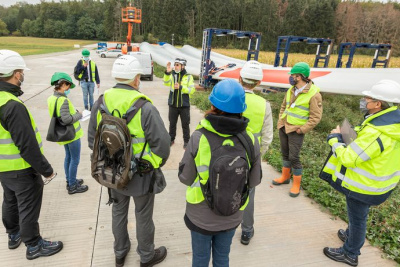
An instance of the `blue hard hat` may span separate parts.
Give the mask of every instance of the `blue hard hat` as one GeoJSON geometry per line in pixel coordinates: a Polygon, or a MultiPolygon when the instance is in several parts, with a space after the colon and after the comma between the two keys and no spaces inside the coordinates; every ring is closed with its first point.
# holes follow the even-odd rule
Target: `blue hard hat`
{"type": "Polygon", "coordinates": [[[245,102],[245,93],[243,87],[236,81],[232,79],[226,79],[217,83],[214,87],[209,97],[209,99],[213,106],[214,106],[220,110],[229,113],[242,113],[246,110],[247,106],[245,102]]]}

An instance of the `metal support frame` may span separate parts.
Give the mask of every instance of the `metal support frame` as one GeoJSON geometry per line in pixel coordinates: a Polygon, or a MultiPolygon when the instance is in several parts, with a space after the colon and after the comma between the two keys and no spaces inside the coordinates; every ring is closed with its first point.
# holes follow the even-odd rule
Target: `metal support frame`
{"type": "Polygon", "coordinates": [[[318,68],[321,63],[324,68],[328,67],[329,62],[333,44],[334,39],[324,38],[316,38],[296,36],[279,36],[278,39],[276,54],[274,63],[274,67],[279,67],[281,59],[280,54],[283,50],[284,54],[281,67],[286,67],[291,43],[304,42],[308,44],[316,44],[318,45],[315,59],[314,64],[314,68],[318,68]],[[320,55],[324,52],[321,51],[324,50],[325,55],[320,55]]]}
{"type": "Polygon", "coordinates": [[[219,36],[234,35],[238,38],[249,38],[248,52],[247,56],[247,60],[258,60],[259,51],[261,42],[261,33],[257,32],[244,31],[240,31],[225,29],[212,28],[208,28],[203,30],[202,52],[201,63],[200,69],[201,69],[200,75],[200,79],[199,84],[204,87],[208,87],[207,80],[209,69],[207,69],[206,62],[210,58],[211,52],[212,36],[214,35],[219,36]]]}
{"type": "Polygon", "coordinates": [[[339,49],[338,58],[336,68],[341,68],[343,64],[342,58],[346,50],[349,50],[349,54],[348,60],[346,64],[346,68],[351,68],[352,62],[353,62],[353,58],[357,48],[375,49],[375,52],[371,67],[373,68],[380,67],[387,68],[390,60],[392,45],[390,44],[383,44],[361,43],[357,43],[347,42],[345,43],[341,43],[339,49]],[[383,60],[378,57],[382,55],[382,53],[386,53],[386,57],[383,60]]]}

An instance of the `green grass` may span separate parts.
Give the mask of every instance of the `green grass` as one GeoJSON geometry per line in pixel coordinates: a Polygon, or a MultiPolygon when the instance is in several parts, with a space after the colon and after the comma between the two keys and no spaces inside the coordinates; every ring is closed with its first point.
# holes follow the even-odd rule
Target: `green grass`
{"type": "MultiPolygon", "coordinates": [[[[302,186],[306,195],[327,208],[334,218],[339,217],[347,222],[347,217],[346,204],[344,196],[333,189],[330,185],[319,178],[320,171],[330,150],[330,148],[326,141],[326,138],[330,131],[342,122],[346,116],[353,125],[359,124],[363,117],[359,111],[359,96],[345,96],[323,93],[323,106],[324,110],[322,119],[319,125],[312,131],[306,135],[301,153],[301,160],[303,164],[304,172],[302,186]]],[[[387,257],[400,263],[400,190],[398,186],[387,201],[378,207],[372,207],[369,215],[367,237],[370,242],[374,245],[381,248],[387,255],[387,257]]],[[[276,170],[281,171],[282,164],[278,131],[275,129],[273,142],[264,157],[276,170]]],[[[264,95],[259,94],[271,103],[275,128],[279,112],[280,106],[284,97],[284,93],[272,93],[264,95]]],[[[196,92],[190,101],[200,109],[204,111],[210,108],[210,104],[208,100],[209,92],[196,92]]]]}
{"type": "Polygon", "coordinates": [[[96,43],[98,42],[94,40],[79,40],[59,39],[47,38],[25,37],[15,37],[7,36],[5,37],[0,37],[0,47],[3,49],[7,49],[15,51],[19,53],[23,56],[30,55],[44,54],[48,53],[59,52],[77,49],[78,48],[74,48],[75,43],[81,46],[96,43]]]}
{"type": "Polygon", "coordinates": [[[165,67],[164,67],[160,65],[155,62],[153,62],[153,72],[155,76],[159,78],[163,78],[164,73],[165,71],[165,67]]]}

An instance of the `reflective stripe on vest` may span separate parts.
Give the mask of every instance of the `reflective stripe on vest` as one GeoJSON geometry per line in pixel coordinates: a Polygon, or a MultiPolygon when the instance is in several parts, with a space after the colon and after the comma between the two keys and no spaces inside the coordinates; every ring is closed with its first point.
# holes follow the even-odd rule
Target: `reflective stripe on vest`
{"type": "MultiPolygon", "coordinates": [[[[340,169],[331,161],[334,161],[334,157],[331,157],[324,167],[323,172],[327,173],[332,175],[332,180],[336,181],[337,179],[342,180],[342,187],[347,188],[348,190],[367,195],[377,195],[381,194],[386,193],[395,188],[398,183],[400,175],[400,171],[396,171],[391,174],[382,176],[377,176],[365,170],[358,167],[354,168],[346,167],[346,174],[340,173],[340,169]],[[365,186],[365,181],[369,179],[369,184],[376,186],[365,186]],[[382,186],[378,188],[378,184],[385,184],[382,186]],[[361,183],[362,180],[364,183],[361,183]]],[[[339,164],[339,165],[341,169],[341,165],[339,164]]]]}
{"type": "MultiPolygon", "coordinates": [[[[95,77],[96,79],[95,70],[95,66],[96,66],[94,61],[90,60],[90,65],[92,77],[92,81],[94,82],[96,81],[95,77]]],[[[78,78],[81,79],[83,75],[84,70],[82,73],[78,75],[78,78]]],[[[84,64],[84,60],[82,58],[82,65],[84,64]]],[[[88,81],[90,81],[90,78],[88,73],[88,81]]]]}
{"type": "MultiPolygon", "coordinates": [[[[243,116],[248,118],[249,120],[248,126],[247,129],[248,130],[253,133],[253,134],[258,140],[260,145],[261,141],[262,129],[264,121],[266,109],[266,100],[263,98],[259,96],[252,93],[246,93],[245,96],[246,96],[246,100],[247,108],[243,114],[243,116]]],[[[261,149],[261,145],[260,146],[261,149]]]]}
{"type": "Polygon", "coordinates": [[[287,122],[293,125],[303,125],[308,122],[309,116],[309,103],[312,97],[319,92],[319,88],[313,84],[312,85],[307,93],[300,93],[297,97],[292,105],[290,105],[290,100],[292,95],[292,91],[294,87],[292,87],[287,91],[286,96],[286,106],[285,110],[281,116],[281,119],[287,117],[287,122]]]}
{"type": "MultiPolygon", "coordinates": [[[[21,170],[28,168],[32,166],[21,157],[19,149],[14,143],[11,136],[10,132],[3,128],[0,122],[0,168],[1,172],[21,170]]],[[[26,109],[29,115],[31,123],[32,129],[35,133],[36,139],[40,148],[40,150],[43,154],[43,146],[41,136],[39,132],[35,122],[31,114],[28,109],[26,109]]],[[[8,102],[8,101],[13,100],[22,103],[18,98],[11,94],[0,90],[0,108],[8,102]]]]}
{"type": "MultiPolygon", "coordinates": [[[[48,99],[48,110],[51,118],[53,115],[53,113],[56,101],[57,100],[57,107],[56,116],[59,117],[61,116],[61,108],[65,101],[65,99],[68,101],[69,109],[70,114],[73,115],[77,113],[77,112],[71,101],[66,97],[62,96],[57,99],[57,96],[51,95],[48,99]]],[[[79,120],[72,124],[74,125],[75,131],[75,137],[73,140],[61,142],[57,142],[58,144],[63,145],[68,144],[76,140],[80,139],[83,135],[83,131],[80,124],[79,120]]]]}
{"type": "MultiPolygon", "coordinates": [[[[112,114],[114,110],[118,110],[121,117],[131,107],[137,99],[141,98],[145,98],[152,103],[151,99],[135,90],[131,90],[118,88],[113,88],[105,91],[104,96],[104,100],[107,107],[112,114]]],[[[127,126],[129,130],[132,137],[132,147],[133,155],[137,158],[139,158],[141,154],[146,141],[143,129],[141,123],[141,113],[142,109],[140,109],[129,123],[127,126]]],[[[143,152],[142,158],[150,162],[154,168],[159,168],[162,161],[162,159],[151,151],[149,144],[147,144],[143,152]]],[[[97,116],[97,126],[98,126],[102,118],[100,111],[98,111],[97,116]]],[[[118,112],[114,112],[114,114],[118,114],[118,112]]]]}
{"type": "MultiPolygon", "coordinates": [[[[356,140],[348,145],[346,153],[356,154],[362,161],[355,166],[344,168],[338,158],[333,155],[329,158],[323,169],[323,173],[330,175],[333,182],[337,182],[337,179],[341,180],[341,186],[351,191],[361,194],[371,196],[385,194],[394,189],[400,179],[400,170],[399,166],[400,158],[400,142],[391,138],[388,135],[383,134],[379,135],[380,145],[376,144],[374,145],[384,147],[381,153],[372,158],[360,147],[369,147],[372,140],[368,140],[366,146],[356,144],[361,142],[356,140]]],[[[362,122],[365,127],[357,128],[360,129],[359,135],[368,135],[368,131],[372,131],[371,134],[376,133],[376,128],[362,122]]],[[[398,108],[390,108],[368,118],[369,121],[386,113],[396,110],[398,108]]],[[[337,150],[342,144],[337,143],[333,145],[332,150],[337,150]]],[[[383,131],[384,126],[392,129],[393,125],[379,126],[383,131]]]]}

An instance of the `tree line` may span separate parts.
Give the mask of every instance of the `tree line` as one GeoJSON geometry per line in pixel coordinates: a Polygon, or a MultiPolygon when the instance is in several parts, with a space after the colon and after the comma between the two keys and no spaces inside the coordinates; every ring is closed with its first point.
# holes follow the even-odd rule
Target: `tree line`
{"type": "MultiPolygon", "coordinates": [[[[134,25],[134,42],[148,41],[153,42],[162,41],[170,43],[174,33],[174,43],[179,45],[188,44],[201,47],[203,28],[220,28],[262,32],[261,50],[276,50],[277,37],[283,35],[292,35],[335,39],[336,44],[343,42],[392,43],[397,48],[400,44],[400,4],[395,2],[382,3],[369,1],[311,0],[134,0],[67,0],[60,2],[43,2],[36,4],[21,2],[9,7],[0,6],[0,35],[32,36],[37,37],[126,41],[127,24],[121,22],[121,8],[128,6],[129,2],[142,9],[142,23],[134,25]]],[[[248,43],[232,36],[222,38],[215,38],[212,45],[231,48],[246,48],[248,43]]],[[[304,45],[295,45],[290,51],[315,51],[315,47],[311,48],[304,45]]]]}

